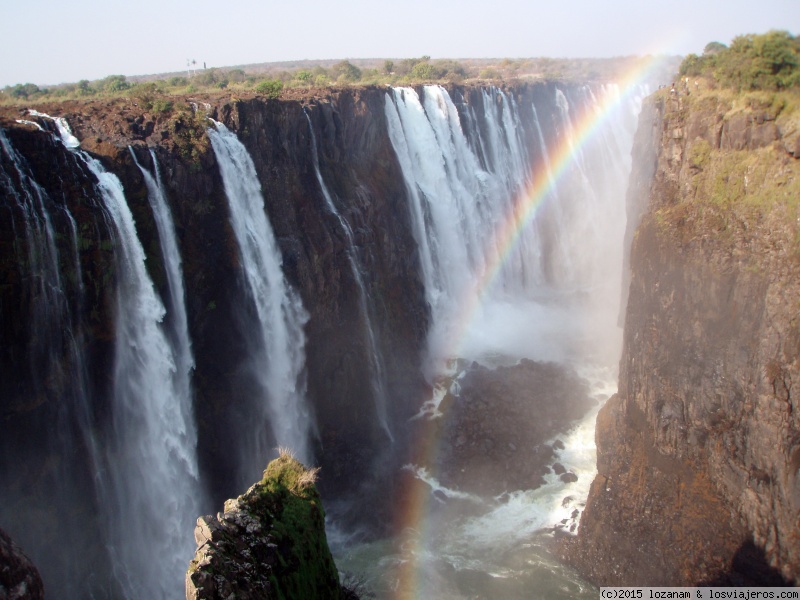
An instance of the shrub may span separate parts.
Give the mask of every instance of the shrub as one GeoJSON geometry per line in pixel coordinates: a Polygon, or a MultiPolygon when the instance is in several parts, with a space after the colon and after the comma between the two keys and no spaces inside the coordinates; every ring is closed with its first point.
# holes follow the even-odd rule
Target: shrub
{"type": "Polygon", "coordinates": [[[245,72],[241,69],[230,69],[225,74],[228,81],[236,83],[241,83],[245,81],[247,77],[245,72]]]}
{"type": "Polygon", "coordinates": [[[125,75],[112,75],[102,79],[99,83],[99,87],[104,90],[110,92],[117,92],[129,89],[131,85],[126,79],[125,75]]]}
{"type": "Polygon", "coordinates": [[[351,82],[355,82],[361,79],[362,74],[360,69],[348,61],[344,60],[334,65],[331,69],[339,81],[351,82]]]}
{"type": "Polygon", "coordinates": [[[43,92],[37,85],[30,83],[18,84],[6,89],[6,91],[12,98],[26,99],[41,93],[43,92]]]}
{"type": "Polygon", "coordinates": [[[444,73],[438,69],[432,64],[428,62],[419,62],[411,69],[410,76],[415,79],[428,80],[432,80],[439,79],[444,73]]]}
{"type": "Polygon", "coordinates": [[[487,68],[480,71],[479,76],[482,79],[502,79],[501,75],[497,69],[491,68],[487,68]]]}
{"type": "Polygon", "coordinates": [[[255,89],[257,93],[263,94],[271,99],[277,99],[280,95],[283,88],[283,82],[276,80],[264,80],[256,85],[255,89]]]}
{"type": "Polygon", "coordinates": [[[154,100],[152,104],[152,108],[153,112],[162,113],[167,113],[171,111],[173,107],[173,102],[167,99],[163,98],[159,98],[154,100]]]}

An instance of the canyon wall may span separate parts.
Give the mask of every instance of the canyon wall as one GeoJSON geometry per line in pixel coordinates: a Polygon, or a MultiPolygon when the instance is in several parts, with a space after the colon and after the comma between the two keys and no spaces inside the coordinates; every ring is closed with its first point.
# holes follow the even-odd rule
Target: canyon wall
{"type": "MultiPolygon", "coordinates": [[[[64,598],[169,595],[172,584],[149,557],[148,543],[169,527],[180,545],[198,517],[257,480],[265,459],[257,450],[273,451],[275,443],[259,403],[251,337],[256,308],[245,292],[242,258],[232,226],[220,164],[206,133],[212,118],[234,132],[251,156],[286,281],[301,299],[307,318],[303,327],[305,360],[300,386],[308,400],[312,461],[323,468],[319,486],[328,511],[343,525],[386,526],[395,469],[408,459],[407,421],[431,395],[422,367],[431,314],[420,272],[419,253],[409,212],[408,187],[387,131],[386,108],[389,89],[367,88],[330,91],[326,96],[284,101],[225,97],[176,99],[171,109],[157,110],[143,97],[37,106],[39,111],[66,119],[81,149],[63,144],[56,119],[8,108],[1,116],[0,203],[0,376],[4,384],[0,429],[0,522],[41,566],[46,587],[64,598]],[[164,416],[147,414],[149,404],[118,406],[119,396],[157,396],[134,388],[152,383],[145,369],[135,379],[123,370],[140,368],[136,358],[120,368],[120,353],[140,358],[148,348],[115,327],[136,289],[147,291],[158,345],[174,342],[177,314],[169,263],[145,174],[157,180],[172,217],[185,292],[186,327],[191,344],[191,407],[169,430],[164,416]],[[153,513],[148,454],[165,441],[159,510],[152,521],[141,516],[153,513]],[[180,487],[197,506],[197,514],[177,514],[171,494],[180,487]],[[130,209],[129,239],[123,240],[118,206],[108,198],[130,209]],[[381,356],[383,403],[376,400],[376,354],[381,356]],[[192,445],[196,427],[196,466],[180,454],[192,445]],[[136,438],[129,430],[139,428],[147,434],[136,438]]],[[[504,171],[496,156],[499,133],[522,147],[529,158],[546,156],[545,141],[562,137],[569,110],[590,111],[594,99],[588,87],[537,82],[510,88],[455,87],[449,90],[465,135],[485,169],[504,171]]],[[[555,278],[546,250],[555,222],[545,224],[543,272],[555,278]]],[[[174,373],[182,367],[172,356],[162,366],[174,373]]]]}
{"type": "MultiPolygon", "coordinates": [[[[202,512],[237,494],[260,476],[251,466],[269,457],[242,457],[248,436],[271,434],[250,431],[260,409],[247,363],[253,309],[242,292],[244,284],[218,164],[205,132],[208,114],[234,129],[253,157],[288,282],[298,291],[307,313],[304,377],[314,428],[311,442],[316,463],[324,468],[323,495],[344,502],[360,498],[385,461],[394,460],[392,442],[377,424],[362,311],[340,224],[327,208],[313,168],[311,126],[318,141],[320,171],[355,234],[372,311],[380,315],[375,336],[385,358],[390,420],[401,445],[402,425],[428,390],[420,368],[428,318],[405,201],[404,183],[385,131],[382,90],[343,92],[308,103],[229,99],[165,115],[154,114],[128,100],[47,107],[48,112],[66,118],[83,149],[121,182],[144,251],[147,271],[159,296],[165,299],[167,326],[176,307],[170,306],[166,265],[141,168],[159,174],[174,221],[186,292],[186,311],[194,359],[192,379],[202,512]]],[[[94,174],[80,157],[59,142],[54,121],[17,112],[3,119],[1,269],[3,415],[1,440],[2,520],[14,536],[37,547],[32,553],[44,569],[46,582],[59,582],[62,597],[118,597],[114,567],[101,541],[120,524],[108,523],[107,492],[96,478],[114,461],[113,440],[121,434],[112,403],[118,337],[114,322],[120,309],[114,289],[123,278],[116,256],[119,240],[94,174]],[[90,561],[64,551],[57,539],[69,539],[90,561]]]]}
{"type": "Polygon", "coordinates": [[[800,256],[797,205],[800,189],[797,121],[780,96],[706,91],[678,96],[665,90],[648,99],[641,114],[628,199],[630,254],[630,280],[618,393],[601,409],[596,428],[598,475],[594,481],[576,540],[567,540],[564,555],[598,585],[779,585],[800,580],[800,406],[792,383],[800,379],[800,256]]]}

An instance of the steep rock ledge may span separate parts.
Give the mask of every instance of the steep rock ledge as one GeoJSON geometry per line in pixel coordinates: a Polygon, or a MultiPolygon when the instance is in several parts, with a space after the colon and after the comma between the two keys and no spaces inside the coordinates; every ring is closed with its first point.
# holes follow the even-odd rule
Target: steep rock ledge
{"type": "Polygon", "coordinates": [[[800,163],[795,159],[796,123],[776,104],[707,93],[693,98],[656,95],[642,113],[629,198],[629,215],[644,214],[632,240],[631,275],[618,394],[603,407],[597,422],[598,470],[576,539],[565,541],[562,554],[599,585],[779,584],[800,580],[800,415],[794,381],[800,381],[800,257],[797,201],[800,196],[800,163]]]}
{"type": "Polygon", "coordinates": [[[287,453],[282,453],[280,457],[269,464],[262,480],[239,497],[226,501],[224,513],[198,518],[195,536],[198,548],[186,574],[186,600],[207,600],[229,598],[269,600],[279,598],[334,599],[347,597],[339,584],[338,574],[326,540],[322,504],[315,486],[316,470],[308,470],[287,453]]]}

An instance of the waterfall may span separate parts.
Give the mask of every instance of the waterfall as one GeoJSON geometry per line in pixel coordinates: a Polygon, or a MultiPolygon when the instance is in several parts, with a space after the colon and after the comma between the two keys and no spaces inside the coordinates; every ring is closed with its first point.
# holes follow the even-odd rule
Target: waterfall
{"type": "Polygon", "coordinates": [[[28,294],[30,298],[32,318],[28,325],[32,351],[28,354],[31,372],[39,373],[45,369],[41,376],[32,380],[37,385],[54,377],[63,378],[63,374],[47,373],[47,369],[56,369],[60,363],[55,356],[60,350],[60,343],[52,343],[61,337],[61,332],[68,319],[69,303],[66,297],[59,264],[59,257],[52,220],[46,203],[51,204],[44,191],[24,169],[21,159],[2,130],[0,130],[0,147],[10,163],[10,173],[2,172],[4,193],[14,200],[14,205],[11,209],[11,224],[15,231],[14,242],[30,273],[28,294]],[[19,183],[11,181],[11,172],[19,183]],[[20,225],[14,215],[19,215],[20,225]],[[23,230],[17,231],[18,225],[23,230]]]}
{"type": "Polygon", "coordinates": [[[306,111],[312,143],[312,161],[317,179],[328,209],[332,215],[336,217],[347,240],[347,257],[356,283],[359,291],[359,307],[364,319],[364,332],[368,350],[368,356],[370,363],[370,382],[375,400],[376,412],[381,425],[390,440],[394,440],[388,424],[387,413],[388,394],[386,386],[385,367],[383,357],[377,342],[374,326],[375,319],[366,290],[355,244],[352,230],[348,222],[339,213],[325,184],[320,171],[316,138],[310,117],[306,111]]]}
{"type": "Polygon", "coordinates": [[[238,138],[221,123],[216,123],[216,128],[209,128],[208,134],[219,165],[230,210],[230,220],[239,248],[243,273],[250,301],[254,304],[257,318],[253,341],[257,351],[252,360],[252,374],[257,380],[261,396],[259,422],[248,424],[255,438],[244,443],[244,454],[251,477],[261,470],[270,451],[270,443],[289,448],[303,461],[310,462],[309,436],[312,429],[311,419],[305,397],[305,335],[303,329],[308,317],[299,296],[286,281],[282,271],[282,258],[265,211],[264,200],[252,158],[238,138]],[[262,433],[269,429],[273,432],[272,440],[262,433]]]}
{"type": "MultiPolygon", "coordinates": [[[[191,373],[195,365],[190,340],[185,302],[185,293],[181,262],[172,215],[167,203],[155,152],[151,148],[150,152],[155,177],[139,163],[133,149],[129,148],[134,161],[142,173],[148,192],[148,198],[153,214],[158,232],[161,251],[164,259],[169,295],[168,326],[167,331],[176,357],[175,387],[187,413],[191,412],[192,397],[191,384],[191,373]]],[[[188,440],[196,446],[196,433],[192,429],[193,440],[188,440]]]]}
{"type": "MultiPolygon", "coordinates": [[[[607,319],[606,306],[618,302],[625,191],[628,169],[619,136],[629,140],[636,108],[601,119],[591,143],[581,144],[576,120],[589,111],[599,115],[602,106],[590,88],[582,88],[583,95],[574,101],[556,87],[549,111],[557,137],[546,141],[536,107],[494,88],[483,89],[472,104],[458,108],[442,86],[425,86],[421,95],[411,88],[395,88],[386,94],[385,109],[390,138],[404,175],[426,292],[434,317],[429,339],[429,370],[439,372],[450,358],[460,357],[493,362],[505,356],[564,361],[573,358],[597,337],[594,308],[604,311],[600,321],[608,326],[599,337],[619,337],[615,319],[607,319]],[[514,202],[531,194],[534,184],[542,189],[530,223],[519,217],[514,202]],[[553,164],[555,152],[561,158],[567,148],[574,159],[553,164]],[[592,306],[575,317],[575,303],[592,306]]],[[[619,93],[611,86],[601,89],[601,94],[619,93]]]]}
{"type": "MultiPolygon", "coordinates": [[[[117,236],[114,245],[117,263],[116,316],[116,338],[112,393],[112,429],[106,436],[102,468],[98,473],[100,502],[107,511],[109,546],[115,576],[127,598],[163,598],[177,595],[182,585],[187,556],[191,555],[193,544],[189,534],[199,509],[200,490],[196,456],[196,438],[188,389],[182,382],[186,375],[179,372],[175,354],[162,324],[166,311],[145,268],[145,255],[120,181],[95,159],[79,150],[74,150],[77,156],[97,179],[97,186],[117,236]]],[[[59,123],[59,130],[64,136],[65,123],[59,123]]],[[[65,146],[75,147],[67,136],[65,146]]]]}
{"type": "MultiPolygon", "coordinates": [[[[433,325],[429,340],[430,360],[434,363],[451,359],[454,349],[449,347],[461,326],[463,300],[477,293],[487,293],[499,299],[504,293],[518,293],[541,276],[535,269],[536,257],[524,256],[518,248],[503,266],[493,289],[479,290],[475,288],[490,275],[486,269],[499,263],[501,250],[491,233],[502,228],[509,212],[511,200],[524,189],[529,177],[524,167],[528,160],[514,130],[514,117],[509,99],[495,91],[502,104],[497,108],[493,100],[487,99],[483,116],[488,126],[485,140],[481,131],[471,132],[478,149],[473,148],[463,130],[457,109],[446,90],[439,86],[425,86],[422,98],[411,88],[394,89],[386,98],[385,109],[391,140],[399,160],[408,191],[415,238],[419,247],[427,299],[433,313],[433,325]]],[[[534,229],[523,233],[523,239],[537,235],[534,229]]],[[[478,123],[474,115],[468,122],[478,123]]]]}
{"type": "MultiPolygon", "coordinates": [[[[44,440],[34,440],[37,447],[48,446],[55,454],[64,458],[56,473],[45,475],[52,502],[62,515],[71,515],[76,506],[91,505],[92,498],[86,498],[81,482],[86,471],[97,471],[98,449],[91,425],[92,398],[88,383],[88,368],[84,352],[84,332],[80,320],[84,310],[84,294],[76,223],[65,204],[54,202],[37,182],[24,160],[14,148],[4,131],[0,130],[0,196],[4,196],[9,225],[13,233],[6,241],[14,247],[20,272],[23,301],[31,313],[23,325],[28,374],[16,373],[20,380],[30,382],[31,388],[20,393],[33,397],[57,394],[60,400],[55,407],[55,418],[41,425],[49,430],[44,440]],[[67,229],[68,235],[57,234],[67,229]]],[[[54,554],[52,548],[34,547],[38,554],[52,562],[48,568],[62,576],[61,590],[65,597],[78,597],[77,582],[69,577],[78,567],[82,558],[76,553],[54,554]]],[[[87,524],[65,518],[61,530],[62,534],[77,544],[92,542],[87,524]]],[[[0,506],[15,507],[12,489],[3,482],[0,486],[0,506]]],[[[24,515],[11,514],[21,527],[28,524],[24,515]]],[[[5,382],[4,392],[14,397],[12,382],[5,382]]],[[[16,448],[5,447],[4,451],[14,460],[16,448]]]]}

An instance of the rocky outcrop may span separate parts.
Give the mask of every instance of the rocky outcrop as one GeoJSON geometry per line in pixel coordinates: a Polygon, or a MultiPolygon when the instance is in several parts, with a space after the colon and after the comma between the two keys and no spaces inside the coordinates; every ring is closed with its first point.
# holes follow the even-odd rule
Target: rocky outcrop
{"type": "Polygon", "coordinates": [[[552,445],[547,443],[559,434],[563,434],[595,404],[589,397],[587,384],[570,369],[553,363],[540,363],[524,360],[516,365],[491,369],[475,364],[466,367],[453,382],[439,406],[442,416],[431,425],[441,429],[433,436],[441,441],[441,447],[432,466],[444,486],[490,498],[515,489],[534,489],[544,483],[544,475],[554,471],[565,480],[577,477],[557,461],[559,440],[552,445]]]}
{"type": "Polygon", "coordinates": [[[641,135],[634,150],[634,174],[653,170],[651,179],[634,177],[629,200],[646,200],[647,205],[629,210],[643,215],[632,239],[630,293],[627,308],[618,394],[603,407],[597,421],[598,470],[576,540],[566,541],[563,555],[599,585],[779,584],[800,581],[800,412],[794,382],[800,380],[800,260],[797,203],[800,192],[800,164],[794,157],[790,136],[794,117],[781,112],[782,106],[748,104],[708,94],[678,98],[660,94],[650,99],[639,128],[656,133],[654,145],[641,135]]]}
{"type": "Polygon", "coordinates": [[[321,500],[315,487],[316,469],[308,470],[288,454],[284,453],[268,465],[262,480],[242,495],[226,502],[223,513],[198,518],[194,535],[198,548],[186,574],[186,600],[213,600],[233,597],[244,600],[267,600],[285,598],[332,600],[345,597],[339,585],[338,573],[327,545],[321,500]]]}
{"type": "Polygon", "coordinates": [[[4,531],[0,528],[0,600],[44,600],[44,590],[42,581],[38,571],[31,561],[4,531]]]}

